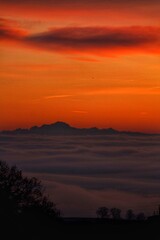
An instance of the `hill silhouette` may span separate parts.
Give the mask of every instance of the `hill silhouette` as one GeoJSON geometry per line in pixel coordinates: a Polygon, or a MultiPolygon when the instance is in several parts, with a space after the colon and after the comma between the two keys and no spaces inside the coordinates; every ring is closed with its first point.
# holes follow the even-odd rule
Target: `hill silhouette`
{"type": "Polygon", "coordinates": [[[96,127],[88,128],[78,128],[71,126],[67,123],[58,121],[59,122],[57,122],[50,124],[46,124],[39,126],[34,126],[28,129],[19,128],[14,130],[8,131],[10,130],[1,131],[2,134],[36,134],[55,135],[114,135],[118,134],[137,135],[152,135],[150,134],[140,132],[120,131],[117,130],[112,128],[105,128],[101,129],[96,127]]]}

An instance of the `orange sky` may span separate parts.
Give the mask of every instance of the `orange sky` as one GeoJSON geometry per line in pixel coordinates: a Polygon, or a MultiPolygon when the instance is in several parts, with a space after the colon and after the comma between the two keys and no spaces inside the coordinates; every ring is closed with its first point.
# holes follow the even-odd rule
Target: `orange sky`
{"type": "Polygon", "coordinates": [[[160,132],[160,113],[159,109],[160,99],[160,5],[158,0],[121,1],[115,0],[94,0],[80,1],[66,0],[56,1],[44,0],[35,1],[1,0],[0,5],[0,106],[1,111],[0,124],[0,129],[13,129],[19,127],[29,127],[57,121],[65,121],[76,127],[111,127],[121,130],[126,130],[150,132],[160,132]]]}

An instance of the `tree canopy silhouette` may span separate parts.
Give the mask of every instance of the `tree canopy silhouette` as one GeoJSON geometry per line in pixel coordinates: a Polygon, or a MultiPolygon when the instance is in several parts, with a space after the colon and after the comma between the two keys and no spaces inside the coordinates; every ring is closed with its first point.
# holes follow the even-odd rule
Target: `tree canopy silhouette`
{"type": "Polygon", "coordinates": [[[44,188],[39,180],[34,177],[30,178],[23,176],[21,171],[15,166],[10,167],[4,162],[0,160],[0,215],[4,217],[9,217],[27,214],[31,214],[47,216],[57,218],[60,216],[60,211],[56,207],[54,203],[48,200],[48,199],[44,194],[44,188]]]}
{"type": "Polygon", "coordinates": [[[121,210],[118,208],[113,208],[111,209],[110,210],[111,214],[113,219],[117,219],[115,220],[121,219],[121,210]]]}
{"type": "Polygon", "coordinates": [[[132,209],[128,209],[126,213],[126,219],[129,220],[134,220],[135,216],[135,215],[132,209]]]}
{"type": "Polygon", "coordinates": [[[99,216],[101,219],[108,218],[109,218],[109,209],[107,207],[103,206],[101,207],[99,207],[96,212],[98,218],[99,216]]]}

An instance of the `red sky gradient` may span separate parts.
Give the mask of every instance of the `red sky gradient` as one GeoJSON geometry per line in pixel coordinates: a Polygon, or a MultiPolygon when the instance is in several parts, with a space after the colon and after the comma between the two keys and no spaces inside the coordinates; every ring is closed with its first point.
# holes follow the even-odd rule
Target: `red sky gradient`
{"type": "Polygon", "coordinates": [[[160,101],[160,6],[159,0],[120,1],[116,0],[98,0],[78,1],[68,0],[54,1],[46,0],[32,1],[0,0],[0,106],[1,112],[0,129],[13,129],[19,127],[29,127],[46,123],[51,123],[58,120],[67,122],[74,126],[81,127],[111,127],[121,130],[152,132],[160,133],[160,113],[159,109],[160,101]]]}

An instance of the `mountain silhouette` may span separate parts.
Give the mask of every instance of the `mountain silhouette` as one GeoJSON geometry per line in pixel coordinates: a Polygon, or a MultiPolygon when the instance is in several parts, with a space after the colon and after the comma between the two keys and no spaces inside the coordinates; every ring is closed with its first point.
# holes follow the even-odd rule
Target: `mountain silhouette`
{"type": "Polygon", "coordinates": [[[13,130],[9,131],[9,130],[0,132],[3,134],[35,134],[54,135],[112,135],[119,134],[138,135],[151,135],[145,133],[137,132],[119,131],[112,128],[110,128],[100,129],[96,127],[88,128],[76,128],[71,126],[67,123],[59,121],[56,122],[51,124],[45,124],[41,126],[34,126],[29,129],[24,129],[20,128],[13,130]]]}

